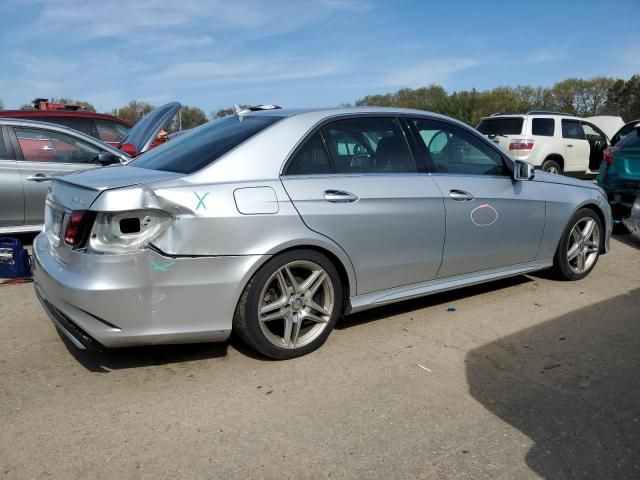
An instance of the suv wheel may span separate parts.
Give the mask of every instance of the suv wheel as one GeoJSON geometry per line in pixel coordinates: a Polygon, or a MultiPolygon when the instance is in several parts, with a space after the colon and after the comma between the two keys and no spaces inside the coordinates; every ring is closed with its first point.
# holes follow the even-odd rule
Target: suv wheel
{"type": "Polygon", "coordinates": [[[555,160],[545,160],[541,166],[541,170],[547,172],[561,175],[563,173],[560,164],[555,160]]]}
{"type": "Polygon", "coordinates": [[[296,250],[279,255],[268,262],[258,271],[245,288],[237,307],[233,323],[234,330],[243,341],[265,356],[275,359],[290,359],[312,352],[323,344],[331,332],[341,311],[342,297],[342,287],[338,273],[334,266],[324,255],[312,250],[296,250]]]}

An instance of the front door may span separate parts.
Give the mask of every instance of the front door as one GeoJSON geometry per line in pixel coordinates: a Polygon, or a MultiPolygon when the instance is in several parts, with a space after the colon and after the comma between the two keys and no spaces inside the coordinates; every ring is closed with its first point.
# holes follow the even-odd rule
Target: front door
{"type": "Polygon", "coordinates": [[[50,182],[49,177],[99,166],[98,161],[99,148],[69,135],[50,130],[28,127],[10,127],[15,135],[15,143],[19,148],[17,155],[17,162],[24,192],[24,225],[41,225],[44,220],[44,211],[46,195],[50,182]]]}
{"type": "Polygon", "coordinates": [[[535,183],[528,181],[514,181],[501,154],[483,140],[455,125],[440,121],[416,119],[412,121],[417,136],[427,150],[433,172],[432,177],[443,193],[446,216],[446,235],[442,265],[437,276],[443,278],[525,263],[534,260],[537,255],[545,224],[545,204],[535,183]]]}
{"type": "Polygon", "coordinates": [[[315,132],[296,153],[285,171],[282,181],[286,190],[306,225],[311,229],[332,239],[347,253],[354,267],[357,281],[357,295],[434,279],[441,262],[444,236],[444,208],[441,194],[432,178],[426,172],[419,172],[407,144],[405,136],[396,119],[360,117],[336,121],[315,132]]]}

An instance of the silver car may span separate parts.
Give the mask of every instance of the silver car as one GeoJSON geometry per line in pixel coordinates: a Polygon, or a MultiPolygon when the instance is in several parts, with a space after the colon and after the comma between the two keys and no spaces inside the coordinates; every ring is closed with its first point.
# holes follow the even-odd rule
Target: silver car
{"type": "MultiPolygon", "coordinates": [[[[128,163],[132,158],[127,153],[91,136],[65,126],[33,120],[0,118],[0,206],[0,234],[27,232],[36,232],[42,229],[46,197],[51,179],[55,176],[93,168],[112,163],[128,163]]],[[[143,152],[150,148],[153,140],[162,126],[172,119],[181,106],[174,102],[158,108],[139,121],[129,132],[124,142],[128,150],[134,152],[143,152]]]]}
{"type": "Polygon", "coordinates": [[[515,161],[474,130],[451,118],[416,110],[370,108],[295,111],[278,110],[242,112],[205,124],[143,155],[126,166],[112,166],[55,179],[47,200],[45,231],[34,240],[35,291],[54,323],[78,348],[115,347],[146,344],[225,341],[233,330],[262,355],[283,360],[305,354],[323,345],[340,315],[428,294],[553,267],[564,279],[579,280],[592,271],[600,254],[608,251],[612,223],[610,209],[601,188],[591,183],[534,170],[528,162],[515,161]]]}

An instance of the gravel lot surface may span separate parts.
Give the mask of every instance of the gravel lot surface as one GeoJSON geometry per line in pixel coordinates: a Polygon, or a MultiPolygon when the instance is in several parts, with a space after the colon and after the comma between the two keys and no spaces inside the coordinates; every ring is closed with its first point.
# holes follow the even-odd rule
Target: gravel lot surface
{"type": "Polygon", "coordinates": [[[613,251],[601,258],[594,272],[582,282],[562,283],[544,275],[524,276],[370,311],[343,319],[324,347],[309,356],[283,363],[258,358],[235,339],[229,343],[116,350],[101,354],[84,354],[63,342],[37,302],[31,284],[0,287],[0,479],[85,479],[339,478],[608,479],[640,478],[640,243],[627,235],[612,240],[613,251]]]}

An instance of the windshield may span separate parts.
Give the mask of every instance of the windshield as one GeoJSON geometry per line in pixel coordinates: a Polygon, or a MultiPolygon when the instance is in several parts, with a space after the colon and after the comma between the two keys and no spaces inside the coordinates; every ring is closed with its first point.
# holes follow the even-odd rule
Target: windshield
{"type": "Polygon", "coordinates": [[[517,117],[513,117],[507,118],[504,117],[500,118],[486,118],[481,121],[477,128],[477,130],[486,135],[518,135],[522,133],[523,118],[517,117]]]}
{"type": "Polygon", "coordinates": [[[259,116],[255,115],[239,116],[234,115],[215,120],[198,127],[151,150],[135,159],[130,165],[143,168],[189,174],[197,171],[207,166],[232,149],[239,145],[282,118],[277,116],[259,116]]]}

